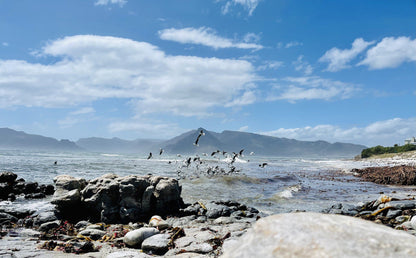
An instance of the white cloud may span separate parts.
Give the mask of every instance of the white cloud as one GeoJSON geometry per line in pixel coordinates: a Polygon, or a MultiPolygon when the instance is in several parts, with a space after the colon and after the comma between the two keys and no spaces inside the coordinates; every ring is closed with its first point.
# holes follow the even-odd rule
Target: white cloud
{"type": "Polygon", "coordinates": [[[83,107],[71,112],[64,118],[58,121],[58,125],[59,124],[61,128],[68,128],[80,123],[87,121],[90,121],[95,118],[93,118],[92,114],[96,113],[95,112],[94,108],[90,107],[83,107]]]}
{"type": "Polygon", "coordinates": [[[90,107],[84,107],[82,108],[81,108],[70,113],[72,115],[80,115],[93,113],[95,112],[94,108],[90,107]]]}
{"type": "Polygon", "coordinates": [[[276,70],[284,66],[284,62],[280,61],[265,61],[263,64],[257,67],[258,68],[256,69],[261,71],[270,69],[271,70],[276,70]]]}
{"type": "Polygon", "coordinates": [[[287,43],[286,42],[285,48],[289,48],[298,46],[302,46],[304,44],[301,42],[296,41],[292,41],[287,43]]]}
{"type": "Polygon", "coordinates": [[[238,131],[243,132],[244,132],[248,131],[249,127],[250,126],[245,125],[247,126],[243,126],[238,129],[238,131]]]}
{"type": "Polygon", "coordinates": [[[248,10],[250,16],[252,15],[258,4],[261,0],[227,0],[227,1],[225,4],[222,9],[222,13],[225,14],[229,13],[231,10],[231,8],[236,6],[239,5],[248,10]]]}
{"type": "Polygon", "coordinates": [[[126,132],[132,131],[136,133],[139,132],[145,137],[147,137],[150,135],[159,139],[164,139],[175,136],[179,134],[184,132],[184,129],[180,128],[177,124],[173,123],[164,123],[160,121],[149,120],[145,119],[134,119],[127,122],[124,121],[114,122],[109,125],[108,128],[111,133],[126,132]]]}
{"type": "Polygon", "coordinates": [[[52,41],[40,51],[41,55],[53,57],[59,61],[51,64],[31,63],[20,60],[0,60],[0,107],[26,106],[57,107],[67,107],[91,102],[96,100],[110,98],[121,98],[133,104],[138,116],[145,114],[165,112],[172,114],[186,116],[198,116],[209,115],[209,109],[216,107],[222,107],[230,103],[243,103],[245,92],[253,87],[253,83],[257,78],[254,67],[249,62],[242,60],[211,58],[203,58],[192,56],[169,56],[155,46],[144,42],[139,42],[123,38],[86,35],[78,35],[52,41]]]}
{"type": "Polygon", "coordinates": [[[113,4],[117,4],[121,7],[123,7],[127,2],[127,0],[97,0],[95,3],[95,5],[104,5],[113,4]]]}
{"type": "Polygon", "coordinates": [[[327,79],[316,76],[307,76],[303,77],[288,77],[283,79],[283,83],[279,86],[274,88],[275,92],[268,96],[267,101],[284,100],[294,103],[297,101],[301,100],[324,99],[322,100],[343,99],[350,98],[359,88],[355,85],[334,80],[327,79]]]}
{"type": "Polygon", "coordinates": [[[416,62],[416,39],[411,40],[409,37],[400,37],[396,38],[392,37],[386,37],[380,42],[375,46],[368,50],[365,59],[357,65],[367,65],[372,70],[376,69],[393,68],[397,67],[405,62],[416,62]]]}
{"type": "Polygon", "coordinates": [[[319,60],[321,62],[328,62],[329,64],[326,71],[335,72],[350,67],[348,64],[350,61],[357,57],[357,55],[364,51],[368,46],[374,44],[374,41],[368,42],[365,41],[361,38],[356,38],[352,44],[351,49],[347,49],[341,50],[335,47],[327,51],[319,60]]]}
{"type": "Polygon", "coordinates": [[[375,122],[364,127],[341,128],[340,126],[332,125],[318,125],[313,127],[309,126],[301,128],[279,128],[279,129],[267,132],[263,132],[262,134],[278,137],[282,137],[308,141],[325,140],[331,142],[346,142],[362,144],[369,146],[383,145],[384,146],[391,146],[395,144],[403,144],[405,139],[409,138],[416,135],[416,118],[410,118],[406,119],[400,118],[395,118],[393,119],[375,122]]]}
{"type": "Polygon", "coordinates": [[[308,62],[303,59],[305,57],[302,55],[300,55],[296,61],[295,61],[291,63],[295,66],[295,70],[298,71],[300,71],[304,73],[305,75],[309,75],[312,74],[313,70],[313,68],[308,62]]]}
{"type": "Polygon", "coordinates": [[[241,96],[241,97],[235,99],[231,102],[226,104],[225,107],[229,107],[238,106],[248,105],[253,103],[256,101],[256,97],[254,92],[252,91],[245,91],[241,96]]]}
{"type": "Polygon", "coordinates": [[[9,43],[7,42],[2,42],[2,46],[7,47],[9,46],[9,43]]]}
{"type": "Polygon", "coordinates": [[[253,49],[258,50],[264,47],[260,45],[255,43],[249,43],[253,40],[259,41],[259,36],[251,33],[246,35],[244,38],[244,42],[236,42],[230,39],[218,36],[216,32],[212,29],[206,27],[194,28],[188,27],[190,28],[177,29],[173,28],[161,30],[158,33],[161,39],[174,41],[185,44],[197,44],[206,46],[211,47],[215,49],[224,48],[232,48],[249,49],[253,49]]]}

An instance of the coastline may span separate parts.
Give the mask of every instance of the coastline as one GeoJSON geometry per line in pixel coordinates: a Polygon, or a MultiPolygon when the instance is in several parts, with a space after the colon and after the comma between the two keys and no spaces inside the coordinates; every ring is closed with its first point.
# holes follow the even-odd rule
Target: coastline
{"type": "MultiPolygon", "coordinates": [[[[187,227],[189,232],[193,232],[193,237],[198,236],[205,240],[206,244],[211,243],[211,247],[213,246],[211,241],[217,241],[222,240],[221,245],[216,246],[216,253],[212,250],[206,253],[198,253],[197,249],[189,249],[187,254],[203,257],[208,255],[213,256],[217,256],[222,253],[222,244],[228,241],[227,232],[232,232],[232,241],[237,241],[255,223],[256,218],[246,218],[240,221],[231,217],[221,217],[214,219],[202,221],[198,216],[179,221],[173,219],[167,220],[173,228],[173,225],[187,227]],[[222,230],[225,226],[226,230],[222,230]],[[212,233],[216,231],[216,234],[212,233]]],[[[80,257],[84,256],[93,257],[105,257],[113,253],[114,258],[118,254],[130,255],[130,257],[148,257],[137,249],[125,248],[117,248],[107,243],[100,242],[101,248],[96,252],[91,252],[84,254],[78,254],[64,253],[60,251],[49,251],[37,248],[40,243],[36,235],[22,234],[18,229],[13,232],[17,232],[18,236],[6,236],[0,239],[0,255],[7,257],[23,257],[30,255],[41,257],[80,257]]],[[[377,200],[360,205],[369,209],[369,203],[372,203],[372,210],[364,210],[358,211],[353,215],[351,211],[358,208],[345,205],[336,205],[332,207],[328,207],[328,210],[321,213],[327,213],[340,214],[354,216],[361,212],[360,216],[363,220],[369,218],[364,216],[370,215],[376,212],[380,204],[382,204],[379,209],[385,209],[370,219],[378,223],[385,224],[383,220],[387,215],[390,210],[398,210],[391,208],[386,209],[386,199],[394,200],[398,199],[402,200],[403,196],[398,197],[394,196],[386,196],[384,202],[379,201],[378,205],[374,205],[377,200]]],[[[362,166],[363,162],[365,167],[381,167],[386,165],[391,167],[404,165],[413,166],[416,164],[416,152],[403,155],[395,155],[388,157],[376,157],[358,161],[357,165],[362,166]]],[[[405,228],[411,227],[410,222],[413,214],[405,211],[409,209],[399,209],[406,214],[398,216],[407,216],[403,222],[399,218],[400,224],[407,222],[405,228]]],[[[199,245],[198,248],[206,248],[210,248],[206,245],[199,245]]],[[[184,254],[178,253],[179,257],[180,255],[184,256],[186,252],[184,254]]],[[[414,197],[407,196],[411,200],[414,197]]],[[[407,233],[414,233],[413,231],[407,233]]]]}

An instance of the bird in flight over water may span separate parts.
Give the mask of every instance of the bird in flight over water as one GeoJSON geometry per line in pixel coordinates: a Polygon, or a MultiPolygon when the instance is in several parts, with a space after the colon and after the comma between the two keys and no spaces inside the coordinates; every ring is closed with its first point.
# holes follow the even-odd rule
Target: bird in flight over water
{"type": "Polygon", "coordinates": [[[160,149],[159,155],[161,155],[162,154],[164,150],[161,148],[160,149]]]}
{"type": "Polygon", "coordinates": [[[259,167],[263,168],[267,165],[269,164],[265,163],[261,163],[263,164],[259,164],[259,167]]]}
{"type": "Polygon", "coordinates": [[[146,158],[148,159],[152,158],[152,152],[150,152],[148,157],[146,158]]]}
{"type": "Polygon", "coordinates": [[[202,130],[201,129],[199,135],[198,135],[196,140],[193,144],[196,146],[199,146],[198,143],[201,136],[205,135],[204,131],[202,130]]]}

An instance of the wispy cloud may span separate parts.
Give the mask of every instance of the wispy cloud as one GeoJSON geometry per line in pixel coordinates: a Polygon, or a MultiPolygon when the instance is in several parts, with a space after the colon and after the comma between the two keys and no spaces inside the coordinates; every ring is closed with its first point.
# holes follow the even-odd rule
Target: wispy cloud
{"type": "Polygon", "coordinates": [[[300,71],[304,73],[306,75],[311,75],[313,71],[313,67],[306,61],[305,62],[304,57],[305,56],[301,55],[297,58],[297,60],[292,62],[292,63],[295,67],[296,72],[297,71],[300,71]]]}
{"type": "Polygon", "coordinates": [[[323,78],[316,76],[307,76],[303,77],[288,77],[283,79],[279,86],[275,86],[273,90],[266,99],[266,101],[286,100],[292,103],[302,100],[308,100],[319,99],[326,100],[350,98],[355,92],[359,91],[359,87],[355,85],[339,81],[323,78]]]}
{"type": "Polygon", "coordinates": [[[280,137],[293,138],[293,139],[314,141],[317,140],[325,140],[331,142],[347,142],[363,144],[369,146],[381,145],[390,146],[397,144],[403,144],[405,139],[409,138],[412,136],[416,135],[416,118],[396,118],[392,119],[375,122],[363,127],[355,127],[345,128],[335,125],[324,125],[308,126],[300,128],[281,128],[267,132],[262,132],[262,134],[280,137]]]}
{"type": "Polygon", "coordinates": [[[62,128],[68,128],[80,123],[94,119],[91,115],[95,113],[95,112],[94,108],[90,107],[84,107],[79,109],[78,109],[69,113],[66,117],[58,121],[59,126],[62,128]]]}
{"type": "MultiPolygon", "coordinates": [[[[257,79],[253,65],[249,61],[231,59],[209,58],[203,58],[192,56],[169,56],[155,46],[145,42],[140,42],[123,38],[86,35],[78,35],[52,41],[40,51],[41,55],[54,57],[58,62],[46,65],[39,63],[31,63],[21,60],[0,60],[0,107],[31,106],[48,107],[68,107],[90,103],[97,100],[110,98],[123,99],[131,103],[137,116],[155,113],[168,113],[181,116],[199,116],[210,115],[212,108],[223,107],[229,103],[242,104],[250,102],[246,92],[252,90],[253,84],[257,79]]],[[[81,113],[93,111],[86,108],[75,112],[81,113]]]]}
{"type": "Polygon", "coordinates": [[[276,46],[278,47],[276,48],[290,48],[298,46],[302,46],[303,44],[302,42],[296,41],[291,41],[287,43],[279,42],[278,42],[276,46]]]}
{"type": "Polygon", "coordinates": [[[232,48],[249,49],[253,49],[258,50],[264,47],[254,42],[259,40],[259,36],[255,34],[251,33],[245,35],[244,40],[239,42],[237,41],[222,37],[217,35],[216,31],[210,28],[204,27],[196,28],[188,27],[190,28],[174,29],[176,28],[165,29],[158,32],[161,39],[165,40],[169,40],[185,44],[197,44],[206,46],[211,47],[215,49],[224,48],[232,48]]]}
{"type": "Polygon", "coordinates": [[[371,70],[389,68],[393,68],[397,67],[406,62],[416,62],[416,39],[412,39],[409,37],[386,37],[380,42],[375,46],[368,50],[365,59],[357,65],[367,65],[371,70]]]}
{"type": "Polygon", "coordinates": [[[123,7],[127,2],[127,0],[97,0],[95,3],[95,5],[102,5],[117,4],[121,7],[123,7]]]}
{"type": "Polygon", "coordinates": [[[284,66],[284,62],[280,61],[266,61],[261,65],[256,68],[260,71],[267,70],[276,70],[284,66]]]}
{"type": "Polygon", "coordinates": [[[9,46],[9,43],[7,42],[2,42],[2,46],[7,47],[9,46]]]}
{"type": "MultiPolygon", "coordinates": [[[[237,6],[241,6],[248,11],[249,16],[251,16],[259,3],[262,0],[226,0],[226,2],[224,6],[222,8],[222,12],[223,14],[227,14],[230,13],[233,8],[237,6]]],[[[216,0],[217,2],[222,0],[216,0]]]]}
{"type": "Polygon", "coordinates": [[[369,46],[375,43],[375,41],[367,42],[360,38],[356,38],[352,44],[351,49],[346,49],[342,50],[335,47],[327,51],[319,60],[321,62],[328,62],[329,64],[325,71],[335,72],[350,67],[348,63],[355,58],[369,46]]]}

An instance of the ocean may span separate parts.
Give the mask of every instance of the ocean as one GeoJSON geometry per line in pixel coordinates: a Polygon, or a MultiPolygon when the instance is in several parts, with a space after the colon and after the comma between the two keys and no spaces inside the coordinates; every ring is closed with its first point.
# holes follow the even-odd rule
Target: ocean
{"type": "MultiPolygon", "coordinates": [[[[209,154],[198,156],[202,163],[193,160],[194,156],[160,155],[156,154],[149,160],[144,156],[129,154],[105,153],[73,153],[0,150],[0,171],[11,171],[27,181],[37,182],[41,184],[52,184],[54,176],[66,174],[87,179],[92,179],[108,173],[114,173],[120,176],[152,174],[177,178],[182,186],[182,196],[185,202],[192,203],[197,201],[226,200],[234,200],[259,209],[264,215],[302,210],[318,212],[339,202],[353,204],[374,200],[382,193],[404,196],[414,194],[414,187],[392,186],[385,186],[363,181],[351,174],[350,169],[384,164],[349,160],[341,158],[311,158],[265,157],[254,155],[247,155],[237,158],[233,164],[234,171],[227,174],[231,169],[230,159],[218,154],[213,157],[209,154]],[[206,170],[214,168],[223,169],[225,173],[207,175],[206,170]],[[191,156],[192,162],[187,166],[186,161],[191,156]],[[268,163],[263,168],[258,165],[268,163]]],[[[26,207],[49,207],[50,198],[42,200],[27,200],[20,198],[12,203],[4,201],[0,205],[22,205],[26,207]]]]}

